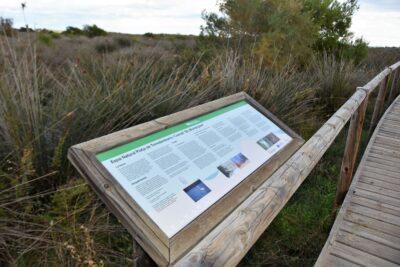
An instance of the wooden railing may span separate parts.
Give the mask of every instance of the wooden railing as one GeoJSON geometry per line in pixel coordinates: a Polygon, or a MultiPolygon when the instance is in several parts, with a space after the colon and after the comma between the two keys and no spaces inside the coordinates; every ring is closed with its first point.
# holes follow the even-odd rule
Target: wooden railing
{"type": "Polygon", "coordinates": [[[222,222],[184,256],[172,265],[179,266],[234,266],[239,262],[285,205],[314,168],[350,119],[350,122],[337,190],[335,202],[336,207],[340,206],[347,192],[352,179],[356,161],[361,141],[361,137],[368,101],[372,92],[380,85],[373,112],[369,132],[372,133],[384,110],[386,95],[390,104],[399,92],[400,61],[384,70],[368,83],[362,87],[358,87],[355,92],[343,105],[299,150],[266,181],[258,188],[222,222]]]}

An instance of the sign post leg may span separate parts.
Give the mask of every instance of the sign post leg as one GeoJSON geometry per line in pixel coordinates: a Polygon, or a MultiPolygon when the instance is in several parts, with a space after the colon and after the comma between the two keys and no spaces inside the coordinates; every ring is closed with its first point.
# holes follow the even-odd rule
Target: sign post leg
{"type": "Polygon", "coordinates": [[[157,266],[154,262],[141,247],[137,241],[133,239],[133,267],[152,267],[157,266]]]}

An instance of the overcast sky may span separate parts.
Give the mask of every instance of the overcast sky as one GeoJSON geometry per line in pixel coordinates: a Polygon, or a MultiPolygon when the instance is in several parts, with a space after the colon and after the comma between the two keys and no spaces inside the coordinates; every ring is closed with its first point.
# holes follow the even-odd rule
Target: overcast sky
{"type": "MultiPolygon", "coordinates": [[[[57,30],[63,30],[67,26],[81,26],[85,24],[95,24],[108,31],[130,33],[143,33],[147,32],[164,33],[199,34],[199,28],[202,23],[201,14],[202,10],[217,11],[216,0],[58,0],[23,0],[27,7],[25,11],[26,22],[33,28],[45,28],[57,30]]],[[[400,0],[359,0],[360,8],[354,17],[352,30],[357,37],[363,37],[372,46],[400,46],[400,0]]],[[[0,0],[0,16],[13,18],[16,28],[25,25],[24,18],[20,5],[22,1],[14,0],[0,0]]]]}

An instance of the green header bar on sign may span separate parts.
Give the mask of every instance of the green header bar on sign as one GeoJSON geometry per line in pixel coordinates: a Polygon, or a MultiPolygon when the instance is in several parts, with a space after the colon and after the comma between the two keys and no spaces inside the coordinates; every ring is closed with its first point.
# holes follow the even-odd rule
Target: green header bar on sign
{"type": "Polygon", "coordinates": [[[168,128],[149,135],[120,146],[104,152],[97,154],[96,157],[99,161],[105,161],[109,159],[113,158],[147,144],[170,135],[183,130],[215,117],[245,105],[248,104],[246,101],[241,101],[236,103],[222,108],[207,114],[197,117],[193,119],[168,128]]]}

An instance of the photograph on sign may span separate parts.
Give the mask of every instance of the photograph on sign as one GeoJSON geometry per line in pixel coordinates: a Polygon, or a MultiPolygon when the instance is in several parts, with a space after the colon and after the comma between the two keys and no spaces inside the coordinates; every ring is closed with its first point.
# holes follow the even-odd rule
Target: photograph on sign
{"type": "Polygon", "coordinates": [[[241,101],[209,113],[103,152],[95,156],[141,208],[168,237],[172,237],[210,207],[291,142],[293,138],[246,101],[241,101]]]}

